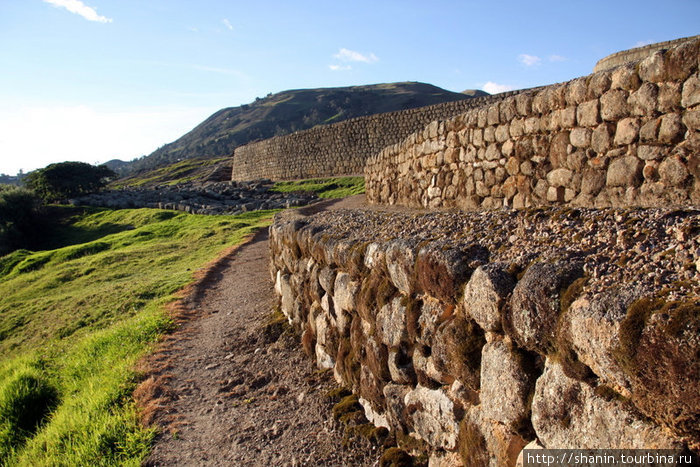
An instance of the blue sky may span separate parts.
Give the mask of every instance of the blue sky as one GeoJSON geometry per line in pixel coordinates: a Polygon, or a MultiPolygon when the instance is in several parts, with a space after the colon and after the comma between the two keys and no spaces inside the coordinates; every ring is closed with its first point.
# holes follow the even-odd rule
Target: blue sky
{"type": "Polygon", "coordinates": [[[453,91],[475,88],[496,92],[564,81],[590,73],[597,60],[613,52],[653,42],[700,34],[700,0],[574,1],[380,1],[330,2],[326,1],[118,0],[0,0],[0,173],[15,174],[20,168],[26,171],[64,160],[103,162],[113,158],[131,160],[181,136],[218,109],[247,103],[268,93],[299,88],[343,86],[401,81],[427,82],[453,91]]]}

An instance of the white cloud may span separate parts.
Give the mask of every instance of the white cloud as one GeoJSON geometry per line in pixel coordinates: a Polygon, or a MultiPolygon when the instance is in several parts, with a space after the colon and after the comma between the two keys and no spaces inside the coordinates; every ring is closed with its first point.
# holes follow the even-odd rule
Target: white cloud
{"type": "Polygon", "coordinates": [[[0,127],[3,131],[0,135],[0,173],[15,174],[20,168],[26,171],[44,167],[50,163],[65,161],[82,161],[90,163],[102,163],[114,158],[128,160],[148,154],[164,144],[173,141],[192,129],[218,109],[201,107],[191,108],[157,108],[153,107],[133,108],[116,111],[106,111],[83,105],[67,106],[37,106],[20,108],[0,107],[0,127]],[[36,138],[37,131],[41,131],[42,137],[36,138]]]}
{"type": "Polygon", "coordinates": [[[349,65],[339,65],[331,64],[330,66],[329,64],[329,69],[333,71],[344,71],[352,69],[353,68],[349,65]]]}
{"type": "Polygon", "coordinates": [[[550,62],[562,62],[567,60],[567,58],[566,57],[554,54],[548,57],[550,62]]]}
{"type": "Polygon", "coordinates": [[[226,27],[228,29],[232,31],[234,29],[232,25],[228,19],[224,18],[222,21],[222,22],[226,27]]]}
{"type": "Polygon", "coordinates": [[[374,63],[380,60],[374,53],[372,53],[365,55],[359,52],[350,50],[345,48],[341,48],[337,54],[333,55],[333,57],[341,61],[346,62],[353,62],[374,63]]]}
{"type": "Polygon", "coordinates": [[[98,14],[95,9],[86,5],[81,0],[42,0],[46,3],[48,3],[56,7],[61,7],[66,9],[70,12],[81,16],[85,19],[91,21],[105,23],[111,23],[112,19],[98,14]]]}
{"type": "Polygon", "coordinates": [[[522,63],[527,66],[532,66],[537,65],[541,62],[541,58],[537,56],[526,54],[521,54],[518,56],[518,60],[522,63]]]}
{"type": "Polygon", "coordinates": [[[512,90],[514,89],[514,86],[509,85],[505,84],[500,84],[490,81],[485,83],[482,87],[483,90],[491,94],[495,94],[512,90]]]}
{"type": "Polygon", "coordinates": [[[188,27],[187,29],[192,32],[196,33],[199,32],[199,29],[195,27],[188,27]]]}

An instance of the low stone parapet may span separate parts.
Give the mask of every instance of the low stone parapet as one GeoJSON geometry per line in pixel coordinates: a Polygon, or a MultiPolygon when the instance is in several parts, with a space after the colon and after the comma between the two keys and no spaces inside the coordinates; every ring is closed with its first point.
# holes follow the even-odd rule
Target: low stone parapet
{"type": "Polygon", "coordinates": [[[515,465],[518,454],[529,443],[549,448],[659,448],[700,450],[700,371],[697,358],[700,347],[700,212],[691,210],[608,210],[553,208],[515,211],[408,213],[368,210],[327,212],[308,217],[292,212],[279,214],[270,228],[271,270],[280,309],[301,335],[304,348],[320,368],[332,370],[338,382],[357,394],[369,420],[392,431],[408,446],[430,453],[431,461],[448,465],[515,465]]]}

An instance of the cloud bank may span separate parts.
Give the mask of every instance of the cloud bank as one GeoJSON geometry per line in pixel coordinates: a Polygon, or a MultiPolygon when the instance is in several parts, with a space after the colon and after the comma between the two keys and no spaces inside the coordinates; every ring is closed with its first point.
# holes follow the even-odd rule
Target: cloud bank
{"type": "Polygon", "coordinates": [[[482,89],[490,94],[495,94],[512,90],[514,89],[514,86],[509,85],[505,84],[500,84],[490,81],[485,83],[482,87],[482,89]]]}
{"type": "Polygon", "coordinates": [[[85,19],[89,21],[104,23],[111,23],[113,20],[104,16],[99,15],[94,8],[88,6],[79,0],[43,0],[44,2],[59,8],[64,8],[70,12],[81,16],[85,19]]]}
{"type": "Polygon", "coordinates": [[[520,54],[518,57],[518,61],[519,61],[528,67],[537,65],[541,62],[541,58],[537,56],[526,54],[520,54]]]}
{"type": "Polygon", "coordinates": [[[346,62],[353,62],[374,63],[380,60],[374,53],[370,53],[366,55],[356,51],[350,50],[345,48],[341,48],[337,54],[333,55],[333,57],[341,61],[346,62]]]}

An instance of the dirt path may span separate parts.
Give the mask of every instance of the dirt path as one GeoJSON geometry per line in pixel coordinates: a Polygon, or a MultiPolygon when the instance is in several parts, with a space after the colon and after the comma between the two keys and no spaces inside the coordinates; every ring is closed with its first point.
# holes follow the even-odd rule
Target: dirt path
{"type": "MultiPolygon", "coordinates": [[[[152,359],[152,377],[143,392],[148,393],[149,412],[155,408],[152,419],[163,429],[146,464],[154,466],[191,465],[360,465],[376,465],[379,453],[355,444],[343,450],[343,432],[333,421],[325,393],[335,385],[330,374],[318,372],[310,359],[303,352],[297,338],[285,332],[280,335],[281,325],[269,323],[273,300],[273,286],[268,272],[269,258],[268,239],[266,228],[250,242],[223,259],[184,302],[184,315],[191,314],[195,317],[187,320],[152,359]]],[[[354,207],[362,203],[362,197],[353,197],[332,207],[354,207]]]]}

